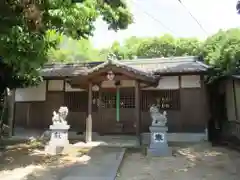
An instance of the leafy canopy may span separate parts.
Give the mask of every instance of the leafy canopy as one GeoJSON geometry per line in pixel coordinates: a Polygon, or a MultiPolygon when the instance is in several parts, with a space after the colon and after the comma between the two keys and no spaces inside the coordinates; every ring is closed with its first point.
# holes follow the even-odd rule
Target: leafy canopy
{"type": "Polygon", "coordinates": [[[80,62],[95,61],[99,60],[99,51],[93,47],[90,41],[91,40],[85,39],[75,40],[66,36],[59,36],[60,40],[60,42],[56,49],[55,48],[51,48],[49,51],[48,56],[48,62],[72,62],[70,63],[76,62],[80,62]]]}
{"type": "Polygon", "coordinates": [[[240,53],[240,29],[236,28],[232,29],[230,29],[225,31],[221,30],[217,33],[207,39],[204,44],[203,49],[203,54],[205,58],[206,63],[209,64],[217,70],[217,72],[216,77],[214,76],[211,78],[218,78],[223,76],[227,76],[235,73],[239,71],[240,53]]]}
{"type": "Polygon", "coordinates": [[[137,57],[140,58],[144,58],[167,57],[175,56],[194,55],[199,55],[201,54],[202,42],[195,38],[175,38],[172,36],[167,34],[159,37],[147,38],[142,38],[132,37],[126,40],[121,46],[119,42],[114,42],[110,49],[106,50],[105,51],[113,53],[117,56],[118,59],[133,59],[137,57]]]}
{"type": "Polygon", "coordinates": [[[160,37],[148,38],[142,38],[132,37],[128,39],[121,45],[117,42],[115,42],[110,49],[104,51],[105,54],[111,52],[115,54],[120,59],[132,59],[137,56],[139,58],[169,57],[174,56],[184,56],[186,55],[203,56],[205,62],[213,67],[213,71],[209,74],[209,82],[211,82],[225,76],[240,72],[240,28],[234,28],[225,31],[221,30],[215,34],[209,37],[204,41],[200,41],[195,38],[174,38],[169,35],[165,35],[160,37]]]}
{"type": "MultiPolygon", "coordinates": [[[[109,29],[118,30],[127,28],[128,24],[132,23],[132,17],[127,7],[126,3],[122,0],[78,0],[76,3],[71,0],[2,0],[0,3],[0,54],[2,57],[2,63],[6,64],[11,70],[11,74],[21,79],[33,81],[39,79],[38,76],[37,69],[46,62],[49,49],[54,48],[60,40],[57,36],[52,35],[57,32],[65,35],[74,39],[87,38],[93,34],[94,28],[94,23],[99,16],[104,19],[109,25],[109,29]]],[[[0,78],[3,82],[4,78],[0,78]]]]}

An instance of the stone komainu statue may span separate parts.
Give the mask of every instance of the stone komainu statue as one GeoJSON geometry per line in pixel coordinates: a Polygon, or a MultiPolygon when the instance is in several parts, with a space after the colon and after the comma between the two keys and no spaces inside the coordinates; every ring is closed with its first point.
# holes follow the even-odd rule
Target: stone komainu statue
{"type": "Polygon", "coordinates": [[[66,107],[59,107],[61,108],[57,111],[59,112],[55,112],[54,110],[53,115],[53,116],[52,120],[53,124],[67,124],[66,117],[67,119],[68,112],[68,108],[66,107]]]}
{"type": "Polygon", "coordinates": [[[167,114],[165,110],[162,114],[159,111],[158,107],[156,105],[152,105],[150,108],[150,113],[152,120],[152,126],[166,126],[167,120],[167,116],[166,118],[167,114]]]}

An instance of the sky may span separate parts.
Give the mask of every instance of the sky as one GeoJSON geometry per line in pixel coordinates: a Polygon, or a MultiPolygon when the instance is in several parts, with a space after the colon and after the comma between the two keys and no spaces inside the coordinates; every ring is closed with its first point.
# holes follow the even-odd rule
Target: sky
{"type": "Polygon", "coordinates": [[[177,37],[197,37],[200,39],[205,39],[206,37],[215,33],[220,29],[227,29],[236,27],[240,27],[240,15],[237,15],[236,10],[236,4],[237,0],[181,0],[182,2],[187,8],[201,24],[203,26],[203,30],[199,26],[189,14],[187,10],[180,4],[178,0],[127,0],[130,9],[134,17],[134,24],[129,25],[128,29],[116,32],[108,30],[107,24],[101,20],[96,21],[96,29],[92,38],[91,41],[96,48],[100,48],[109,47],[114,41],[118,41],[121,43],[126,39],[132,36],[145,37],[160,36],[167,33],[177,37]]]}

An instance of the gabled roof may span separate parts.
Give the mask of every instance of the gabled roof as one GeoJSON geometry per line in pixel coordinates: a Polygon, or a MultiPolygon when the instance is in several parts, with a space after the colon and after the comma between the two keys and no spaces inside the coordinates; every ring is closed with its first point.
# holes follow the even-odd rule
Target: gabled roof
{"type": "Polygon", "coordinates": [[[145,81],[156,82],[157,78],[158,80],[157,76],[154,76],[153,73],[149,72],[143,71],[135,67],[135,68],[128,65],[117,60],[112,59],[108,59],[108,60],[92,68],[88,69],[87,77],[88,76],[93,76],[99,73],[100,72],[105,72],[110,70],[121,71],[124,75],[124,72],[129,75],[132,75],[137,79],[145,81]]]}
{"type": "Polygon", "coordinates": [[[88,70],[88,74],[90,74],[105,68],[108,67],[112,66],[115,67],[125,69],[128,71],[138,74],[143,75],[148,77],[152,77],[154,75],[150,72],[143,71],[139,69],[136,67],[132,67],[124,63],[117,60],[114,60],[110,59],[106,61],[105,62],[94,67],[88,70]]]}

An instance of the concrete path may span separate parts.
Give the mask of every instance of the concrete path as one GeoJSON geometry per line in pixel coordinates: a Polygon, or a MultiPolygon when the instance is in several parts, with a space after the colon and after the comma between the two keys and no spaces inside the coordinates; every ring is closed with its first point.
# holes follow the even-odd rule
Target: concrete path
{"type": "Polygon", "coordinates": [[[98,147],[94,147],[89,154],[91,158],[86,164],[74,165],[73,167],[69,168],[64,172],[59,180],[115,180],[117,173],[119,167],[123,158],[126,149],[122,148],[98,147]]]}

